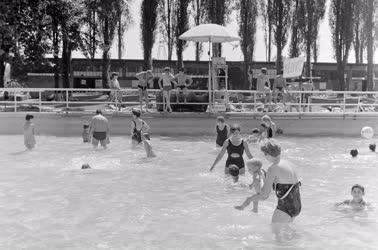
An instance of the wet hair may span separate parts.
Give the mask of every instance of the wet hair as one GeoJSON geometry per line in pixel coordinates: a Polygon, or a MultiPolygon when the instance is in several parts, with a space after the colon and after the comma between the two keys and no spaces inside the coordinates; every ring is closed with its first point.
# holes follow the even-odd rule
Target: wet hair
{"type": "Polygon", "coordinates": [[[261,120],[263,121],[267,121],[272,122],[271,118],[267,115],[263,115],[265,116],[262,116],[261,120]]]}
{"type": "Polygon", "coordinates": [[[257,159],[251,159],[247,161],[247,165],[249,166],[253,166],[261,168],[262,166],[262,161],[257,159]]]}
{"type": "Polygon", "coordinates": [[[235,165],[230,165],[228,168],[229,174],[234,177],[238,176],[239,174],[239,168],[235,165]]]}
{"type": "Polygon", "coordinates": [[[83,127],[84,129],[89,128],[89,125],[88,124],[84,124],[83,127]]]}
{"type": "Polygon", "coordinates": [[[267,140],[260,148],[262,152],[266,155],[269,155],[273,157],[277,157],[280,156],[281,152],[281,147],[272,140],[267,140]]]}
{"type": "Polygon", "coordinates": [[[91,168],[89,164],[87,163],[85,164],[83,164],[81,168],[82,169],[90,169],[91,168]]]}
{"type": "Polygon", "coordinates": [[[376,148],[376,144],[371,144],[370,143],[369,148],[372,152],[375,152],[376,148]]]}
{"type": "Polygon", "coordinates": [[[170,72],[170,68],[169,67],[165,67],[164,70],[166,72],[170,72]]]}
{"type": "Polygon", "coordinates": [[[350,149],[350,154],[353,158],[357,156],[358,154],[358,150],[356,149],[352,149],[351,151],[350,149]]]}
{"type": "Polygon", "coordinates": [[[101,109],[97,109],[96,112],[96,114],[102,114],[102,113],[101,109]]]}
{"type": "Polygon", "coordinates": [[[218,116],[217,119],[218,122],[220,122],[224,123],[225,122],[225,118],[222,116],[218,116]]]}
{"type": "Polygon", "coordinates": [[[352,186],[351,191],[352,191],[356,188],[360,189],[364,195],[365,191],[364,193],[364,187],[358,184],[356,184],[352,186]]]}
{"type": "Polygon", "coordinates": [[[237,129],[240,133],[241,131],[241,129],[239,125],[237,124],[233,124],[230,128],[230,132],[232,133],[236,131],[237,129]]]}
{"type": "Polygon", "coordinates": [[[25,118],[25,120],[29,121],[29,120],[34,118],[34,116],[29,114],[27,114],[25,118]]]}
{"type": "Polygon", "coordinates": [[[256,134],[260,133],[260,130],[258,128],[254,128],[252,131],[252,134],[256,134]]]}
{"type": "Polygon", "coordinates": [[[136,117],[140,117],[141,116],[141,112],[138,110],[133,109],[132,112],[132,114],[136,116],[136,117]]]}

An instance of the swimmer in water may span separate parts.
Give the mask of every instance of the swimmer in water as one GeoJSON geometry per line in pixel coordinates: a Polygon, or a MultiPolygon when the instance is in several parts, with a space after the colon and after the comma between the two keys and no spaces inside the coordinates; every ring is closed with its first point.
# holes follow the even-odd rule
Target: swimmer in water
{"type": "Polygon", "coordinates": [[[262,115],[261,122],[265,125],[262,127],[265,127],[266,131],[266,136],[267,138],[271,138],[275,136],[277,128],[276,125],[271,119],[268,115],[264,115],[263,117],[262,115]]]}
{"type": "Polygon", "coordinates": [[[364,187],[358,184],[355,184],[351,189],[352,200],[347,200],[335,204],[336,207],[343,205],[345,205],[349,206],[353,209],[357,210],[361,210],[370,205],[369,204],[363,200],[364,193],[365,195],[364,188],[364,187]]]}
{"type": "Polygon", "coordinates": [[[245,151],[249,159],[254,158],[250,152],[247,142],[242,138],[240,126],[236,124],[233,124],[230,129],[231,136],[225,141],[221,150],[218,154],[215,160],[210,169],[211,172],[216,165],[222,158],[227,150],[228,156],[225,168],[225,174],[229,176],[229,168],[231,165],[235,165],[239,167],[240,174],[245,175],[245,166],[243,156],[244,151],[245,151]]]}
{"type": "Polygon", "coordinates": [[[24,133],[24,144],[28,150],[30,150],[34,148],[36,143],[35,136],[35,129],[34,125],[31,120],[32,118],[33,120],[34,116],[29,114],[27,114],[25,118],[26,121],[25,122],[23,127],[24,133]]]}
{"type": "MultiPolygon", "coordinates": [[[[260,193],[265,179],[266,173],[266,171],[262,169],[262,164],[261,160],[255,159],[250,159],[252,160],[248,160],[246,165],[247,165],[248,172],[253,176],[253,181],[251,185],[250,183],[250,188],[255,190],[256,193],[260,193]]],[[[258,212],[258,201],[254,201],[253,204],[253,209],[252,211],[256,213],[258,212]]]]}
{"type": "Polygon", "coordinates": [[[354,158],[357,157],[358,153],[358,150],[357,149],[353,149],[350,151],[350,155],[354,158]]]}
{"type": "Polygon", "coordinates": [[[83,142],[86,143],[90,143],[90,129],[88,124],[84,124],[83,126],[83,130],[82,134],[83,142]]]}
{"type": "Polygon", "coordinates": [[[231,165],[230,165],[228,169],[229,169],[229,173],[231,176],[233,180],[233,184],[234,183],[238,182],[239,178],[239,170],[238,166],[237,166],[233,164],[231,165]]]}
{"type": "Polygon", "coordinates": [[[218,116],[217,119],[217,123],[215,127],[216,135],[217,133],[216,143],[216,147],[222,147],[224,143],[230,135],[230,129],[229,125],[225,123],[225,118],[222,116],[218,116]]]}
{"type": "Polygon", "coordinates": [[[371,144],[370,143],[369,148],[372,152],[375,152],[376,148],[376,144],[371,144]]]}
{"type": "Polygon", "coordinates": [[[132,115],[133,117],[131,127],[132,142],[132,146],[134,147],[143,142],[144,148],[146,152],[148,158],[156,156],[154,152],[153,153],[152,145],[151,145],[149,132],[150,128],[146,122],[140,118],[141,112],[138,110],[132,110],[132,115]]]}

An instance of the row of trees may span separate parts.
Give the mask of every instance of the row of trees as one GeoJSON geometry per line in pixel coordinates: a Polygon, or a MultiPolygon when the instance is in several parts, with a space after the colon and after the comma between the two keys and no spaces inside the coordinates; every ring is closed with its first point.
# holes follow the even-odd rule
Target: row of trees
{"type": "MultiPolygon", "coordinates": [[[[155,43],[155,34],[160,31],[167,47],[169,61],[171,62],[174,48],[177,56],[177,67],[181,67],[183,59],[182,55],[186,46],[186,42],[177,38],[189,28],[189,22],[191,18],[196,26],[202,23],[213,23],[224,25],[230,22],[230,16],[232,12],[236,13],[241,40],[240,47],[244,57],[244,79],[247,79],[247,69],[253,65],[258,18],[262,20],[267,61],[271,61],[273,45],[276,50],[276,68],[279,73],[282,68],[282,52],[285,46],[290,45],[289,57],[306,56],[306,72],[310,75],[311,61],[317,62],[318,54],[319,23],[325,18],[327,0],[165,0],[142,0],[140,12],[141,20],[140,25],[145,69],[152,67],[152,49],[155,43]]],[[[108,88],[110,64],[110,50],[117,38],[118,42],[118,57],[122,58],[124,35],[126,30],[132,23],[130,5],[133,0],[19,0],[0,2],[0,65],[0,81],[4,63],[9,53],[13,53],[19,70],[25,68],[32,70],[35,64],[48,64],[45,58],[45,54],[52,54],[55,79],[55,86],[59,87],[59,78],[62,74],[63,87],[69,87],[72,51],[79,50],[86,56],[93,59],[98,52],[102,52],[103,86],[108,88]]],[[[367,54],[368,64],[367,76],[369,89],[373,89],[373,54],[378,35],[376,22],[378,19],[376,9],[378,0],[330,0],[329,19],[332,36],[334,54],[338,65],[339,90],[345,90],[344,71],[351,48],[354,48],[356,62],[361,64],[367,54]]],[[[213,55],[221,56],[223,51],[220,43],[213,47],[213,55]]],[[[199,61],[202,51],[201,44],[196,43],[195,58],[199,61]]]]}

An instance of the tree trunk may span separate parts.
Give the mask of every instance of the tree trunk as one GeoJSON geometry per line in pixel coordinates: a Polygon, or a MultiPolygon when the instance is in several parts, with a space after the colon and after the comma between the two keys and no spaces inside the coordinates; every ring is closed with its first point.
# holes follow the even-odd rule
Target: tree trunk
{"type": "Polygon", "coordinates": [[[171,13],[171,4],[170,0],[167,0],[167,17],[168,26],[167,31],[168,49],[168,62],[170,63],[172,59],[172,52],[173,46],[171,37],[172,37],[171,13]]]}
{"type": "Polygon", "coordinates": [[[63,36],[63,40],[62,59],[62,76],[63,88],[68,88],[70,87],[69,78],[69,70],[70,72],[69,65],[69,43],[67,35],[64,31],[63,36]]]}
{"type": "Polygon", "coordinates": [[[122,59],[122,44],[123,46],[122,37],[122,16],[120,13],[119,17],[118,30],[118,59],[122,59]]]}
{"type": "Polygon", "coordinates": [[[318,53],[317,43],[317,39],[315,39],[313,46],[313,59],[314,63],[317,63],[318,53]]]}
{"type": "Polygon", "coordinates": [[[359,28],[359,20],[357,20],[358,23],[356,24],[355,29],[355,41],[354,45],[355,57],[355,63],[360,63],[360,54],[359,56],[360,50],[360,45],[359,28]]]}
{"type": "Polygon", "coordinates": [[[277,6],[278,10],[278,22],[276,34],[277,57],[276,62],[276,70],[277,72],[281,72],[282,64],[282,50],[283,24],[282,25],[283,17],[283,4],[282,0],[278,0],[277,6]]]}
{"type": "Polygon", "coordinates": [[[195,61],[198,62],[200,61],[200,45],[197,41],[196,46],[195,57],[195,61]]]}
{"type": "Polygon", "coordinates": [[[374,0],[368,0],[368,5],[367,26],[367,57],[368,61],[367,68],[367,82],[368,90],[371,91],[374,89],[373,68],[373,52],[374,54],[373,45],[373,22],[374,0]]]}
{"type": "Polygon", "coordinates": [[[345,91],[345,80],[344,76],[345,66],[343,63],[338,63],[337,68],[338,84],[339,82],[338,86],[340,88],[336,90],[340,91],[345,91]]]}
{"type": "Polygon", "coordinates": [[[272,7],[272,0],[268,0],[268,5],[267,9],[268,13],[268,60],[266,61],[270,62],[271,60],[271,52],[272,36],[272,21],[270,16],[270,12],[272,7]]]}
{"type": "Polygon", "coordinates": [[[183,62],[183,44],[182,40],[178,40],[177,42],[178,44],[176,48],[177,56],[177,71],[179,71],[181,67],[182,68],[184,67],[183,62]]]}
{"type": "Polygon", "coordinates": [[[109,79],[110,61],[109,52],[110,48],[109,33],[109,21],[107,17],[106,17],[104,21],[104,30],[103,34],[104,38],[104,44],[102,60],[102,84],[103,88],[109,88],[109,79]]]}
{"type": "Polygon", "coordinates": [[[0,56],[0,88],[4,88],[4,81],[5,65],[5,52],[4,54],[0,56]]]}
{"type": "Polygon", "coordinates": [[[54,65],[54,88],[59,88],[59,40],[58,27],[57,20],[53,22],[53,47],[54,65]]]}
{"type": "Polygon", "coordinates": [[[312,8],[313,10],[311,1],[313,1],[314,0],[306,0],[306,5],[308,18],[307,23],[306,42],[306,76],[309,77],[310,77],[311,65],[311,45],[313,33],[312,26],[313,28],[312,8]]]}

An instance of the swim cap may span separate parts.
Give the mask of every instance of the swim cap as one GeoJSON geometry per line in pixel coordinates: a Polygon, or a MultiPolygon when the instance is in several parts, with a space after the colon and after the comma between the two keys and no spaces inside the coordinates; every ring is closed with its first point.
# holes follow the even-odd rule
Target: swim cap
{"type": "Polygon", "coordinates": [[[230,174],[230,175],[235,177],[239,175],[239,168],[235,165],[230,165],[228,168],[228,170],[230,174]]]}
{"type": "Polygon", "coordinates": [[[85,164],[83,164],[81,168],[82,169],[90,169],[91,168],[89,164],[87,163],[85,164]]]}
{"type": "Polygon", "coordinates": [[[376,148],[376,144],[371,144],[370,143],[369,148],[372,152],[375,152],[376,148]]]}
{"type": "Polygon", "coordinates": [[[350,152],[350,154],[353,158],[357,156],[358,154],[358,150],[356,149],[352,149],[350,152]]]}

